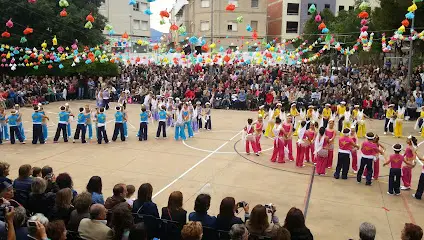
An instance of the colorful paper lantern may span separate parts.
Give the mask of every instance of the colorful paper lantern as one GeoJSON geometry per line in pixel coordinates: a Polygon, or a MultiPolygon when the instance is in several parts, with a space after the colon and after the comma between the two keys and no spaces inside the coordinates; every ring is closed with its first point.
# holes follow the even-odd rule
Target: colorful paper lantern
{"type": "Polygon", "coordinates": [[[315,4],[313,4],[309,7],[308,11],[311,15],[312,14],[316,12],[316,8],[315,4]]]}
{"type": "Polygon", "coordinates": [[[93,26],[91,22],[89,21],[88,20],[84,26],[84,28],[88,29],[92,29],[93,26]]]}
{"type": "Polygon", "coordinates": [[[14,26],[13,21],[12,23],[12,19],[9,19],[6,23],[6,27],[11,28],[14,26]]]}
{"type": "Polygon", "coordinates": [[[160,16],[163,18],[169,18],[169,12],[167,10],[163,10],[161,11],[160,12],[160,16]]]}
{"type": "Polygon", "coordinates": [[[2,39],[3,38],[10,38],[11,35],[10,34],[7,30],[5,31],[1,34],[2,39]]]}
{"type": "Polygon", "coordinates": [[[321,22],[322,19],[320,15],[321,14],[317,14],[315,17],[314,21],[315,19],[315,22],[319,23],[317,22],[321,22]]]}
{"type": "Polygon", "coordinates": [[[175,24],[173,24],[170,26],[170,30],[175,31],[176,31],[180,28],[175,24]]]}
{"type": "Polygon", "coordinates": [[[57,46],[58,42],[57,41],[56,34],[52,40],[52,42],[53,46],[57,46]]]}
{"type": "Polygon", "coordinates": [[[407,19],[405,19],[401,22],[403,26],[408,27],[410,23],[409,22],[407,19]]]}
{"type": "Polygon", "coordinates": [[[231,3],[227,5],[226,8],[227,11],[234,11],[236,7],[234,4],[231,3]]]}
{"type": "Polygon", "coordinates": [[[238,16],[236,19],[236,20],[238,23],[242,23],[244,19],[243,16],[238,16]]]}
{"type": "Polygon", "coordinates": [[[65,8],[60,12],[60,16],[62,17],[66,17],[67,16],[67,12],[65,8]]]}
{"type": "Polygon", "coordinates": [[[28,27],[24,29],[23,34],[25,35],[32,34],[33,33],[33,29],[29,27],[28,27]]]}
{"type": "Polygon", "coordinates": [[[148,8],[144,10],[144,14],[148,15],[152,15],[152,13],[150,9],[151,8],[148,8]]]}
{"type": "Polygon", "coordinates": [[[95,21],[94,16],[93,18],[91,11],[86,17],[86,21],[93,23],[95,21]]]}

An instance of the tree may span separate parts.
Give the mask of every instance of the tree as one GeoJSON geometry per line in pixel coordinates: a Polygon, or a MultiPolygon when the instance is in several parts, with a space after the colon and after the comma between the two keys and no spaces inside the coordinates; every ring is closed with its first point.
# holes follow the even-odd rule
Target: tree
{"type": "Polygon", "coordinates": [[[27,2],[27,0],[0,0],[0,12],[1,26],[0,31],[4,31],[4,23],[10,19],[14,22],[13,28],[6,30],[11,34],[11,38],[1,38],[1,43],[17,46],[38,47],[45,41],[50,46],[52,46],[52,40],[55,35],[59,45],[66,46],[71,46],[77,38],[80,45],[93,46],[103,43],[105,39],[102,33],[107,19],[99,13],[98,9],[105,0],[69,0],[69,7],[66,8],[67,16],[62,18],[59,13],[63,10],[59,5],[57,0],[38,0],[32,4],[27,2]],[[91,13],[95,19],[92,29],[85,29],[86,16],[91,13]],[[28,26],[34,30],[32,34],[25,36],[22,31],[28,26]],[[27,43],[20,43],[21,37],[26,36],[27,43]]]}

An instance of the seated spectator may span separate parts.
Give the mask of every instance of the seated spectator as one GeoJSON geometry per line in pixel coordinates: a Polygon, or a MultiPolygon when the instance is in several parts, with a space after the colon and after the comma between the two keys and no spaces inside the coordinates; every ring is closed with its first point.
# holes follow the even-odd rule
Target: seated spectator
{"type": "MultiPolygon", "coordinates": [[[[38,222],[37,224],[37,228],[28,227],[28,235],[30,239],[42,239],[44,238],[40,238],[39,232],[40,228],[41,227],[42,232],[45,234],[45,229],[47,226],[49,222],[48,218],[46,218],[43,214],[39,213],[36,214],[30,217],[29,221],[33,221],[38,222]],[[38,225],[43,225],[41,226],[38,225]]],[[[45,236],[46,238],[48,237],[46,236],[45,236]]]]}
{"type": "Polygon", "coordinates": [[[101,177],[97,176],[92,176],[94,177],[91,177],[86,187],[87,192],[91,193],[92,199],[92,203],[95,204],[95,203],[104,204],[104,199],[102,193],[102,181],[101,177]]]}
{"type": "Polygon", "coordinates": [[[71,212],[75,209],[74,208],[71,203],[72,201],[72,193],[71,189],[67,188],[62,189],[57,192],[56,196],[55,205],[52,211],[51,221],[52,220],[63,220],[66,226],[68,224],[70,217],[71,212]]]}
{"type": "Polygon", "coordinates": [[[58,185],[59,189],[63,189],[68,188],[72,191],[72,199],[74,199],[78,193],[73,188],[73,182],[71,176],[67,173],[60,173],[56,178],[56,184],[58,185]]]}
{"type": "Polygon", "coordinates": [[[159,218],[159,216],[158,209],[156,204],[152,202],[152,196],[153,188],[151,184],[149,183],[144,183],[140,187],[139,186],[137,199],[133,202],[133,205],[132,212],[137,214],[155,216],[153,217],[159,218]]]}
{"type": "Polygon", "coordinates": [[[64,223],[63,220],[54,220],[56,221],[49,222],[49,223],[47,226],[46,232],[49,239],[52,240],[66,240],[66,228],[64,223]]]}
{"type": "Polygon", "coordinates": [[[275,236],[271,238],[273,239],[271,240],[291,240],[291,236],[289,231],[285,228],[283,227],[279,227],[277,231],[275,236]]]}
{"type": "Polygon", "coordinates": [[[32,170],[32,177],[42,177],[41,170],[41,168],[39,167],[33,167],[32,170]]]}
{"type": "Polygon", "coordinates": [[[303,214],[301,210],[297,208],[293,207],[288,211],[285,221],[284,227],[290,232],[292,240],[296,240],[300,239],[305,240],[312,240],[313,236],[309,229],[306,227],[305,223],[305,219],[303,214]]]}
{"type": "Polygon", "coordinates": [[[370,223],[366,222],[364,222],[360,225],[359,230],[359,234],[360,240],[374,240],[376,235],[376,229],[374,225],[370,223]]]}
{"type": "MultiPolygon", "coordinates": [[[[216,228],[217,230],[228,231],[230,230],[232,225],[237,224],[242,224],[244,223],[242,219],[238,217],[235,216],[235,212],[237,211],[237,208],[234,197],[226,197],[221,201],[220,210],[216,220],[216,228]]],[[[249,214],[249,205],[246,203],[243,208],[244,208],[245,214],[245,218],[247,218],[248,220],[249,214]]]]}
{"type": "Polygon", "coordinates": [[[10,184],[12,184],[12,180],[6,177],[9,175],[10,168],[10,164],[9,164],[6,162],[0,162],[0,181],[1,183],[5,181],[9,183],[10,184]]]}
{"type": "Polygon", "coordinates": [[[26,211],[24,207],[20,206],[15,208],[14,209],[14,213],[15,211],[13,222],[14,227],[15,231],[16,239],[19,240],[24,240],[28,239],[27,234],[28,236],[28,230],[26,224],[26,211]]]}
{"type": "Polygon", "coordinates": [[[127,203],[123,202],[118,204],[113,208],[112,213],[112,217],[111,224],[114,234],[113,240],[127,240],[129,235],[130,230],[133,226],[134,224],[133,217],[127,203]]]}
{"type": "Polygon", "coordinates": [[[140,222],[142,223],[135,224],[131,229],[129,235],[128,240],[147,240],[147,231],[145,227],[144,223],[140,222]]]}
{"type": "Polygon", "coordinates": [[[247,240],[249,236],[249,233],[244,224],[233,224],[229,232],[229,234],[231,238],[231,240],[247,240]]]}
{"type": "Polygon", "coordinates": [[[47,185],[47,181],[39,177],[35,177],[31,185],[31,192],[28,201],[27,208],[30,214],[31,213],[41,213],[45,216],[50,217],[52,212],[52,210],[55,204],[55,194],[51,192],[46,192],[47,185]]]}
{"type": "Polygon", "coordinates": [[[89,240],[111,240],[113,236],[113,232],[106,224],[106,220],[107,210],[103,205],[99,204],[93,204],[90,208],[90,218],[86,218],[82,219],[79,225],[78,230],[79,234],[82,239],[89,240]]]}
{"type": "Polygon", "coordinates": [[[182,225],[186,224],[187,215],[187,211],[183,209],[183,194],[179,191],[175,191],[170,194],[167,207],[163,207],[162,210],[161,218],[173,221],[178,222],[182,225]]]}
{"type": "Polygon", "coordinates": [[[127,193],[126,198],[125,198],[128,204],[132,207],[133,205],[134,198],[133,200],[132,196],[134,195],[135,191],[135,186],[133,185],[127,185],[127,193]]]}
{"type": "Polygon", "coordinates": [[[423,236],[423,231],[421,227],[417,225],[410,223],[405,223],[405,225],[402,231],[401,240],[421,240],[423,236]]]}
{"type": "Polygon", "coordinates": [[[9,205],[16,207],[21,206],[21,204],[13,199],[14,197],[14,191],[12,185],[6,181],[1,183],[0,184],[0,198],[2,198],[6,200],[11,204],[9,205]]]}
{"type": "MultiPolygon", "coordinates": [[[[267,213],[267,209],[265,206],[258,204],[253,208],[249,219],[246,223],[246,226],[250,234],[253,235],[269,237],[274,237],[277,233],[277,231],[279,227],[277,219],[274,218],[272,223],[269,222],[267,213]]],[[[275,209],[271,210],[274,212],[272,214],[274,217],[275,209]]]]}
{"type": "Polygon", "coordinates": [[[210,195],[206,194],[199,194],[196,199],[194,209],[196,211],[189,214],[189,221],[197,221],[201,222],[202,226],[210,227],[211,228],[215,228],[216,224],[216,218],[217,217],[208,215],[207,212],[209,210],[211,198],[210,195]]]}
{"type": "Polygon", "coordinates": [[[31,165],[27,164],[23,165],[19,168],[19,176],[13,183],[13,187],[15,191],[15,194],[14,199],[25,207],[26,207],[27,202],[31,191],[32,178],[30,177],[31,175],[31,165]]]}
{"type": "Polygon", "coordinates": [[[89,218],[90,217],[89,210],[92,203],[92,198],[91,194],[87,192],[83,192],[76,197],[74,201],[75,209],[71,213],[67,228],[68,229],[72,231],[78,231],[78,228],[81,220],[85,218],[89,218]]]}
{"type": "Polygon", "coordinates": [[[125,198],[126,194],[126,185],[121,183],[120,184],[116,184],[113,189],[113,196],[106,199],[105,205],[106,209],[110,210],[116,205],[123,202],[126,202],[125,198]]]}
{"type": "Polygon", "coordinates": [[[191,221],[184,225],[182,230],[181,233],[181,239],[184,240],[198,240],[202,239],[203,234],[203,230],[202,225],[200,222],[191,221]]]}
{"type": "Polygon", "coordinates": [[[53,171],[52,167],[48,166],[44,166],[41,171],[42,175],[42,178],[46,180],[47,181],[47,185],[46,192],[51,192],[56,193],[60,190],[56,182],[56,178],[53,172],[53,171]]]}

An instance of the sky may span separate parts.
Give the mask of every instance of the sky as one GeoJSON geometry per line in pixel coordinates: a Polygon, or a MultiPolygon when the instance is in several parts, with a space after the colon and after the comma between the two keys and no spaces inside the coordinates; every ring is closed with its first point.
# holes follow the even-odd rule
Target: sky
{"type": "Polygon", "coordinates": [[[150,27],[155,29],[161,32],[167,33],[169,32],[170,24],[168,19],[165,19],[166,24],[160,26],[160,22],[161,18],[159,14],[159,12],[163,10],[168,10],[166,11],[170,12],[172,7],[175,2],[175,0],[157,0],[151,3],[150,4],[150,9],[153,14],[150,17],[150,27]]]}

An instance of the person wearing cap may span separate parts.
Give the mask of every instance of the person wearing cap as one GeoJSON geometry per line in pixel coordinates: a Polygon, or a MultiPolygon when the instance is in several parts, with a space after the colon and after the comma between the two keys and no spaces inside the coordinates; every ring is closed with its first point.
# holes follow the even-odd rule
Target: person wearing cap
{"type": "Polygon", "coordinates": [[[66,112],[66,107],[61,105],[59,115],[58,113],[59,119],[58,124],[54,139],[54,143],[57,143],[60,136],[60,132],[62,131],[63,139],[64,137],[64,142],[68,142],[68,136],[67,127],[69,123],[69,118],[71,115],[67,110],[66,112]]]}
{"type": "Polygon", "coordinates": [[[86,129],[87,119],[85,113],[84,114],[85,109],[81,107],[80,109],[79,107],[79,113],[77,116],[77,127],[75,131],[73,142],[74,144],[76,140],[79,139],[81,132],[81,141],[82,143],[86,143],[86,133],[87,127],[86,129]]]}
{"type": "Polygon", "coordinates": [[[261,149],[262,151],[260,140],[261,142],[261,137],[263,133],[263,115],[258,115],[258,118],[255,124],[254,123],[255,133],[255,142],[258,154],[259,153],[261,153],[261,149]]]}
{"type": "Polygon", "coordinates": [[[141,108],[140,118],[139,135],[138,134],[139,141],[145,141],[147,140],[148,126],[148,122],[150,115],[145,106],[143,104],[141,108]]]}
{"type": "Polygon", "coordinates": [[[86,121],[86,131],[88,131],[88,138],[91,140],[93,136],[92,115],[91,109],[90,109],[89,105],[85,105],[84,110],[85,117],[86,121]]]}
{"type": "Polygon", "coordinates": [[[197,112],[196,115],[197,115],[196,119],[198,130],[202,129],[202,125],[203,119],[202,120],[203,113],[203,109],[201,105],[201,103],[202,102],[198,101],[196,103],[195,111],[197,112]]]}
{"type": "Polygon", "coordinates": [[[115,123],[114,132],[112,137],[112,141],[116,141],[119,133],[121,141],[125,141],[124,128],[123,123],[125,119],[125,117],[121,110],[121,107],[119,106],[116,107],[116,112],[114,115],[115,119],[115,123]]]}
{"type": "Polygon", "coordinates": [[[393,133],[393,118],[395,115],[394,104],[389,104],[385,114],[384,135],[385,133],[386,135],[388,131],[392,133],[393,133]]]}
{"type": "Polygon", "coordinates": [[[23,139],[26,140],[26,138],[24,129],[22,119],[22,114],[20,110],[20,106],[19,104],[15,104],[14,108],[16,112],[16,114],[18,117],[17,122],[18,124],[18,128],[23,139]]]}
{"type": "Polygon", "coordinates": [[[43,119],[47,118],[44,114],[40,112],[40,108],[39,106],[35,106],[34,108],[34,112],[31,117],[32,117],[33,129],[33,137],[32,144],[37,144],[37,141],[39,141],[41,145],[45,143],[45,139],[43,133],[43,126],[42,128],[43,119]]]}
{"type": "Polygon", "coordinates": [[[325,103],[325,107],[322,112],[323,123],[323,127],[326,128],[327,128],[329,119],[331,118],[332,112],[331,108],[330,107],[331,105],[327,103],[326,105],[325,103]]]}
{"type": "Polygon", "coordinates": [[[325,134],[328,139],[328,151],[327,162],[326,160],[327,165],[326,167],[330,169],[333,165],[334,151],[334,143],[336,136],[336,132],[334,129],[334,119],[330,119],[328,125],[328,126],[325,130],[325,134]]]}
{"type": "MultiPolygon", "coordinates": [[[[358,162],[357,149],[355,148],[353,148],[351,152],[352,164],[352,168],[354,173],[356,174],[358,170],[358,162]]],[[[355,132],[355,127],[353,126],[352,125],[350,133],[350,137],[353,141],[356,145],[357,143],[357,134],[355,132]]]]}
{"type": "Polygon", "coordinates": [[[415,158],[416,160],[416,149],[418,148],[418,144],[417,139],[413,136],[408,136],[407,140],[406,141],[407,145],[404,156],[406,165],[402,167],[402,179],[403,185],[400,190],[409,190],[411,185],[412,175],[412,169],[415,167],[416,163],[415,158]]]}
{"type": "Polygon", "coordinates": [[[390,164],[389,181],[388,186],[388,190],[387,194],[392,195],[400,195],[400,187],[401,171],[402,163],[406,162],[404,156],[405,155],[400,154],[400,153],[402,149],[402,145],[400,144],[394,144],[392,147],[395,153],[390,155],[388,160],[382,165],[385,166],[389,164],[390,164]]]}
{"type": "Polygon", "coordinates": [[[106,116],[104,113],[105,110],[102,106],[98,111],[95,119],[97,123],[97,138],[98,144],[101,144],[103,139],[107,145],[108,141],[109,142],[105,128],[106,122],[106,116]]]}
{"type": "Polygon", "coordinates": [[[10,136],[10,142],[11,144],[15,144],[15,134],[17,138],[22,144],[25,144],[24,140],[18,127],[18,119],[19,117],[15,110],[14,109],[11,111],[11,115],[10,115],[6,118],[6,122],[9,126],[10,136]]]}
{"type": "Polygon", "coordinates": [[[208,101],[205,105],[204,113],[205,119],[205,129],[207,130],[211,130],[211,111],[210,104],[208,101]]]}
{"type": "Polygon", "coordinates": [[[158,126],[156,135],[156,139],[158,139],[160,136],[162,130],[163,136],[163,138],[166,138],[166,122],[168,117],[170,117],[168,113],[166,111],[166,106],[164,105],[162,105],[160,111],[158,112],[159,118],[158,126]]]}
{"type": "Polygon", "coordinates": [[[191,116],[189,112],[188,104],[186,101],[183,105],[182,112],[182,116],[184,124],[183,129],[184,132],[186,127],[188,132],[188,137],[191,138],[194,136],[193,131],[191,124],[191,116]]]}
{"type": "Polygon", "coordinates": [[[48,137],[48,127],[47,122],[49,119],[47,116],[41,103],[38,104],[39,110],[39,112],[45,116],[45,118],[43,118],[42,123],[42,129],[44,141],[47,141],[48,137]]]}
{"type": "Polygon", "coordinates": [[[7,141],[9,140],[9,130],[6,121],[6,115],[5,110],[4,108],[0,108],[0,135],[1,133],[0,139],[3,139],[7,141]]]}
{"type": "Polygon", "coordinates": [[[340,172],[342,172],[342,179],[347,179],[347,177],[350,165],[350,159],[351,153],[354,148],[359,148],[359,147],[353,140],[350,136],[351,129],[347,128],[346,127],[343,131],[343,136],[339,137],[339,141],[338,160],[336,170],[334,174],[334,179],[339,179],[340,177],[340,172]]]}
{"type": "MultiPolygon", "coordinates": [[[[379,178],[380,162],[380,156],[378,153],[374,158],[373,167],[373,171],[372,180],[376,180],[379,178]]],[[[386,150],[384,146],[379,142],[379,137],[376,133],[373,142],[377,144],[379,148],[380,149],[384,152],[386,150]]],[[[366,178],[367,174],[367,168],[366,170],[365,168],[364,173],[362,178],[366,178]]]]}
{"type": "Polygon", "coordinates": [[[370,132],[366,134],[367,141],[363,142],[361,146],[361,152],[362,154],[360,167],[357,174],[357,182],[361,184],[362,177],[365,167],[367,168],[366,183],[367,186],[371,186],[372,183],[373,165],[374,160],[378,154],[383,154],[384,152],[380,149],[378,144],[374,142],[375,137],[375,133],[370,132]]]}
{"type": "Polygon", "coordinates": [[[284,147],[282,148],[287,148],[288,150],[288,155],[289,161],[294,161],[293,153],[292,140],[293,131],[292,116],[290,115],[288,115],[286,120],[285,123],[282,124],[283,133],[283,143],[284,147]]]}
{"type": "Polygon", "coordinates": [[[250,146],[251,146],[254,153],[258,156],[259,156],[258,149],[257,151],[257,146],[255,140],[255,135],[254,137],[255,130],[253,124],[253,119],[249,118],[247,121],[247,125],[244,128],[245,140],[245,144],[246,154],[249,155],[250,153],[250,146]]]}
{"type": "Polygon", "coordinates": [[[343,127],[345,118],[346,106],[346,102],[341,100],[340,105],[337,106],[337,114],[339,118],[338,125],[338,132],[342,132],[343,127]]]}

